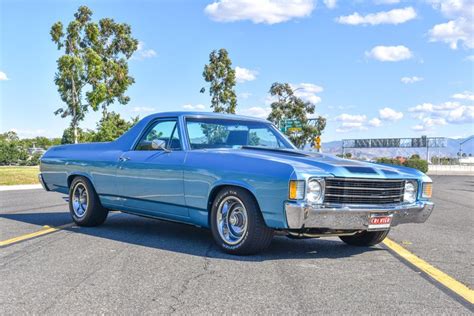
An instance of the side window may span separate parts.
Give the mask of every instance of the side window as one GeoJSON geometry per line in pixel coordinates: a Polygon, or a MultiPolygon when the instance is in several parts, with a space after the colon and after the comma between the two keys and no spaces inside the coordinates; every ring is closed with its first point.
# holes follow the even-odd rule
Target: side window
{"type": "Polygon", "coordinates": [[[261,146],[266,147],[277,148],[282,147],[280,143],[274,134],[267,128],[260,128],[256,129],[250,129],[249,132],[249,145],[254,146],[261,146]]]}
{"type": "Polygon", "coordinates": [[[143,135],[135,149],[140,151],[149,150],[157,150],[152,148],[152,142],[156,140],[160,140],[166,143],[166,149],[175,150],[180,150],[181,148],[177,122],[176,120],[160,120],[155,123],[151,129],[150,129],[143,135]]]}

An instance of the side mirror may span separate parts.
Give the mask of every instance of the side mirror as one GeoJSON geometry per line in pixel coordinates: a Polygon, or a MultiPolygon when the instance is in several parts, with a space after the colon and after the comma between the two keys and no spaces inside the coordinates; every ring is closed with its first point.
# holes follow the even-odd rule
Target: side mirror
{"type": "Polygon", "coordinates": [[[156,139],[154,139],[151,144],[152,149],[155,150],[163,150],[167,152],[169,152],[169,151],[166,147],[166,142],[162,140],[156,139]]]}

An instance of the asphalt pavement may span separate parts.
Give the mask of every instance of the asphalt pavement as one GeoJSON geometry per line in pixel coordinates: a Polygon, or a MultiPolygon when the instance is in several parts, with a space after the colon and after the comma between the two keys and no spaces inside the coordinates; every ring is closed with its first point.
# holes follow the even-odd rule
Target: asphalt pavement
{"type": "MultiPolygon", "coordinates": [[[[215,246],[209,231],[191,226],[138,217],[116,212],[110,214],[105,224],[99,227],[85,228],[72,225],[64,195],[38,190],[0,192],[0,242],[44,230],[44,225],[61,228],[50,233],[11,243],[0,248],[0,314],[190,314],[304,314],[308,313],[349,314],[473,314],[472,306],[448,288],[431,279],[383,245],[367,248],[352,247],[340,242],[338,238],[294,240],[281,236],[275,237],[269,249],[258,256],[240,257],[224,254],[215,246]]],[[[434,177],[434,199],[436,207],[428,222],[421,224],[408,224],[392,228],[389,238],[435,267],[472,289],[474,285],[473,272],[473,227],[474,177],[450,176],[434,177]]]]}

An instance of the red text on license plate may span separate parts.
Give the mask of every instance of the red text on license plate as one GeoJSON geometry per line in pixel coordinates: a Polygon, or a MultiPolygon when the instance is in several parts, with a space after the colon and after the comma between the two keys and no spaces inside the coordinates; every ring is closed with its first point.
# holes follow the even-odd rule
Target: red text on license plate
{"type": "Polygon", "coordinates": [[[369,229],[384,228],[389,228],[391,223],[392,217],[393,216],[373,216],[369,217],[369,223],[368,227],[369,229]]]}

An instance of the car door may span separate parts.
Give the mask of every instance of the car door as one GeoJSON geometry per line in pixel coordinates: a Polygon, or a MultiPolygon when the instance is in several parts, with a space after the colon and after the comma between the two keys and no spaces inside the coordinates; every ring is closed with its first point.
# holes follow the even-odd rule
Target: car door
{"type": "Polygon", "coordinates": [[[153,121],[139,139],[134,148],[122,154],[117,172],[117,184],[120,194],[124,200],[123,208],[129,211],[154,216],[160,216],[179,220],[189,217],[185,203],[183,177],[183,168],[186,152],[182,150],[180,131],[176,117],[153,121]],[[164,148],[156,148],[154,141],[162,141],[165,146],[164,148]]]}

